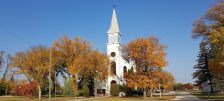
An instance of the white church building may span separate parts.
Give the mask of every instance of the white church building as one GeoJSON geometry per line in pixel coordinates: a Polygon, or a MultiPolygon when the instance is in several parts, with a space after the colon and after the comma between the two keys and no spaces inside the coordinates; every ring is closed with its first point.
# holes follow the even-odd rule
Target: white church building
{"type": "Polygon", "coordinates": [[[124,77],[125,79],[125,75],[126,76],[129,69],[134,68],[134,62],[127,62],[122,56],[121,47],[122,49],[121,42],[121,34],[119,30],[119,26],[116,14],[115,8],[114,7],[112,15],[111,24],[109,29],[107,33],[108,35],[107,52],[107,54],[111,62],[110,70],[110,75],[108,77],[106,87],[106,93],[108,94],[110,93],[110,89],[112,84],[118,84],[123,85],[125,82],[124,77]]]}

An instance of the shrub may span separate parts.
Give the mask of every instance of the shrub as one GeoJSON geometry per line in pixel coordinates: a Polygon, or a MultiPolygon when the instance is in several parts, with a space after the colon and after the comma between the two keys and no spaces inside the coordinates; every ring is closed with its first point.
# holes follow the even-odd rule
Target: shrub
{"type": "Polygon", "coordinates": [[[17,95],[26,96],[30,97],[34,96],[34,95],[36,91],[36,84],[31,82],[30,83],[22,84],[17,86],[15,91],[17,95]]]}
{"type": "Polygon", "coordinates": [[[72,85],[72,81],[70,77],[69,79],[65,79],[64,81],[63,94],[64,95],[68,96],[72,96],[73,94],[72,85]]]}
{"type": "Polygon", "coordinates": [[[112,96],[118,96],[119,94],[120,91],[121,93],[121,86],[117,84],[112,84],[110,90],[111,97],[112,96]]]}
{"type": "Polygon", "coordinates": [[[85,97],[88,97],[90,92],[87,84],[84,84],[83,87],[83,93],[85,97]]]}
{"type": "Polygon", "coordinates": [[[123,86],[123,91],[125,92],[126,96],[142,96],[143,95],[143,91],[140,89],[131,88],[126,86],[123,86]]]}

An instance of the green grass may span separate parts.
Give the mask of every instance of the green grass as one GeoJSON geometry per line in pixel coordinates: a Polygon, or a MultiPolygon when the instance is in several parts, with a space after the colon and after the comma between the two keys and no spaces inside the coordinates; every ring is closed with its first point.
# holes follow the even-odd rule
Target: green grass
{"type": "Polygon", "coordinates": [[[191,92],[191,94],[196,96],[201,99],[205,99],[211,101],[223,101],[224,99],[224,93],[211,93],[210,92],[209,97],[207,93],[197,92],[191,92]]]}

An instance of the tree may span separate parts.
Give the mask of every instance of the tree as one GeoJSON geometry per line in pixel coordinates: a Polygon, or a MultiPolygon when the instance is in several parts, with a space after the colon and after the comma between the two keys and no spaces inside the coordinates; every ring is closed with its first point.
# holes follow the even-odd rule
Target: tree
{"type": "Polygon", "coordinates": [[[37,83],[39,94],[39,99],[41,99],[43,86],[43,80],[48,76],[49,60],[49,49],[47,47],[41,46],[37,46],[25,51],[17,52],[15,56],[13,57],[12,57],[11,61],[12,67],[16,67],[20,69],[22,73],[24,73],[28,77],[31,82],[31,80],[36,83],[37,83]]]}
{"type": "Polygon", "coordinates": [[[3,75],[2,79],[1,84],[3,84],[6,78],[6,75],[8,72],[10,60],[10,54],[7,54],[6,59],[6,68],[3,74],[3,75]]]}
{"type": "Polygon", "coordinates": [[[16,89],[16,93],[21,96],[26,96],[31,97],[36,93],[34,93],[36,90],[36,84],[32,82],[27,83],[18,85],[16,89]]]}
{"type": "MultiPolygon", "coordinates": [[[[96,97],[97,91],[98,86],[100,86],[100,82],[105,82],[106,79],[108,75],[109,60],[106,54],[104,54],[96,50],[92,50],[88,52],[90,53],[79,55],[77,59],[74,60],[73,68],[71,68],[71,72],[73,70],[77,70],[78,75],[82,78],[84,79],[84,81],[94,80],[94,92],[96,97]]],[[[84,83],[86,83],[85,81],[84,83]]]]}
{"type": "MultiPolygon", "coordinates": [[[[205,15],[198,19],[194,22],[192,32],[193,32],[192,37],[196,39],[196,38],[200,37],[204,40],[201,41],[207,44],[205,45],[209,48],[209,52],[211,56],[208,59],[208,63],[210,71],[211,69],[212,75],[216,81],[221,81],[217,83],[223,83],[222,79],[224,78],[224,64],[223,66],[224,60],[224,37],[224,0],[221,0],[215,4],[211,6],[205,14],[205,15]]],[[[221,88],[223,88],[222,86],[221,88]]]]}
{"type": "Polygon", "coordinates": [[[9,88],[10,92],[10,96],[11,95],[15,94],[15,90],[17,83],[16,85],[17,82],[15,80],[13,75],[12,75],[9,81],[9,85],[10,89],[9,88]]]}
{"type": "Polygon", "coordinates": [[[211,86],[213,77],[210,70],[209,71],[208,58],[208,50],[204,44],[201,44],[200,52],[198,56],[198,60],[197,61],[196,59],[197,63],[194,67],[195,70],[196,68],[196,70],[193,74],[193,78],[196,78],[197,80],[195,82],[200,85],[203,83],[208,82],[210,83],[208,84],[212,87],[211,88],[213,87],[211,86]]]}
{"type": "Polygon", "coordinates": [[[73,78],[67,78],[69,79],[64,79],[63,93],[63,95],[71,96],[75,94],[73,88],[72,89],[73,85],[73,78]]]}
{"type": "Polygon", "coordinates": [[[52,47],[52,48],[57,54],[57,58],[60,63],[61,60],[61,63],[66,72],[69,74],[69,77],[72,76],[73,80],[73,86],[75,87],[72,87],[74,91],[75,94],[73,95],[77,95],[78,90],[77,81],[77,75],[78,71],[75,67],[74,62],[75,60],[79,59],[80,55],[82,55],[86,54],[91,50],[91,46],[90,43],[83,39],[79,37],[75,37],[73,40],[69,39],[66,35],[59,39],[60,40],[55,41],[52,47]]]}
{"type": "Polygon", "coordinates": [[[13,75],[9,75],[10,73],[9,68],[10,70],[9,66],[10,68],[10,59],[11,57],[9,53],[6,54],[5,52],[1,51],[0,52],[0,68],[2,73],[2,77],[0,83],[0,92],[1,96],[2,94],[6,95],[11,93],[11,90],[15,87],[12,85],[14,81],[10,80],[9,79],[13,77],[13,75]]]}
{"type": "Polygon", "coordinates": [[[110,90],[110,94],[113,96],[118,96],[121,91],[121,86],[118,84],[112,84],[110,90]]]}
{"type": "Polygon", "coordinates": [[[84,83],[83,86],[83,90],[82,88],[84,96],[87,97],[89,96],[90,91],[87,83],[84,83]]]}
{"type": "Polygon", "coordinates": [[[205,15],[200,18],[196,19],[194,23],[193,22],[192,36],[193,38],[204,37],[208,37],[213,33],[211,32],[222,27],[224,27],[223,25],[224,23],[224,15],[223,17],[224,9],[224,1],[222,0],[219,1],[219,2],[209,8],[209,9],[206,13],[205,15]]]}
{"type": "Polygon", "coordinates": [[[143,89],[144,91],[144,96],[146,96],[146,91],[149,87],[151,90],[151,91],[155,88],[157,88],[157,83],[154,79],[153,75],[151,75],[157,72],[155,71],[160,71],[161,69],[167,65],[167,61],[165,59],[166,54],[165,50],[166,46],[162,45],[157,38],[153,37],[149,37],[147,38],[139,38],[130,42],[126,45],[124,47],[123,52],[123,56],[127,61],[132,60],[135,62],[136,66],[136,73],[135,71],[134,75],[129,75],[127,78],[127,85],[130,87],[136,87],[136,86],[143,89]]]}
{"type": "Polygon", "coordinates": [[[183,91],[184,89],[184,84],[182,83],[177,83],[173,86],[175,91],[183,91]]]}
{"type": "Polygon", "coordinates": [[[161,84],[161,86],[164,90],[168,91],[173,90],[173,87],[175,83],[175,79],[171,73],[165,71],[161,71],[162,73],[159,78],[159,84],[161,84]]]}
{"type": "Polygon", "coordinates": [[[4,52],[2,51],[0,51],[0,67],[2,70],[3,58],[4,52]]]}
{"type": "Polygon", "coordinates": [[[192,90],[194,86],[192,83],[187,83],[183,85],[185,89],[186,88],[188,90],[192,90]]]}

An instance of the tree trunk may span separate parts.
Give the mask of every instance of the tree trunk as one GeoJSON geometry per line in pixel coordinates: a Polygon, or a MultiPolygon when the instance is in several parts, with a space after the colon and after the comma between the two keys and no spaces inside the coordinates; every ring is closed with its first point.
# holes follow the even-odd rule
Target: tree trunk
{"type": "Polygon", "coordinates": [[[150,97],[154,96],[153,95],[153,90],[150,90],[150,97]]]}
{"type": "Polygon", "coordinates": [[[31,80],[26,73],[23,73],[26,77],[28,80],[30,84],[31,80]]]}
{"type": "Polygon", "coordinates": [[[212,94],[214,92],[213,87],[210,83],[210,88],[212,94]]]}
{"type": "Polygon", "coordinates": [[[94,96],[97,97],[97,89],[96,82],[97,82],[94,77],[94,96]]]}
{"type": "Polygon", "coordinates": [[[8,91],[8,89],[5,90],[5,95],[7,95],[8,91]]]}
{"type": "Polygon", "coordinates": [[[214,91],[212,85],[212,80],[211,79],[209,80],[210,84],[209,83],[211,92],[212,94],[214,91]]]}
{"type": "Polygon", "coordinates": [[[39,100],[41,100],[41,94],[42,96],[41,92],[41,88],[39,83],[38,86],[38,90],[39,100]]]}
{"type": "Polygon", "coordinates": [[[72,76],[72,83],[73,81],[72,91],[73,91],[75,96],[77,97],[78,95],[78,87],[77,80],[77,76],[73,75],[72,76]]]}
{"type": "Polygon", "coordinates": [[[161,85],[159,84],[160,96],[161,99],[161,85]]]}
{"type": "Polygon", "coordinates": [[[144,87],[144,90],[143,95],[145,99],[146,96],[146,89],[144,87]]]}
{"type": "Polygon", "coordinates": [[[51,85],[53,95],[55,96],[55,90],[56,92],[55,87],[56,85],[54,73],[51,77],[52,87],[51,85]],[[53,92],[54,92],[54,93],[53,94],[53,92]]]}

